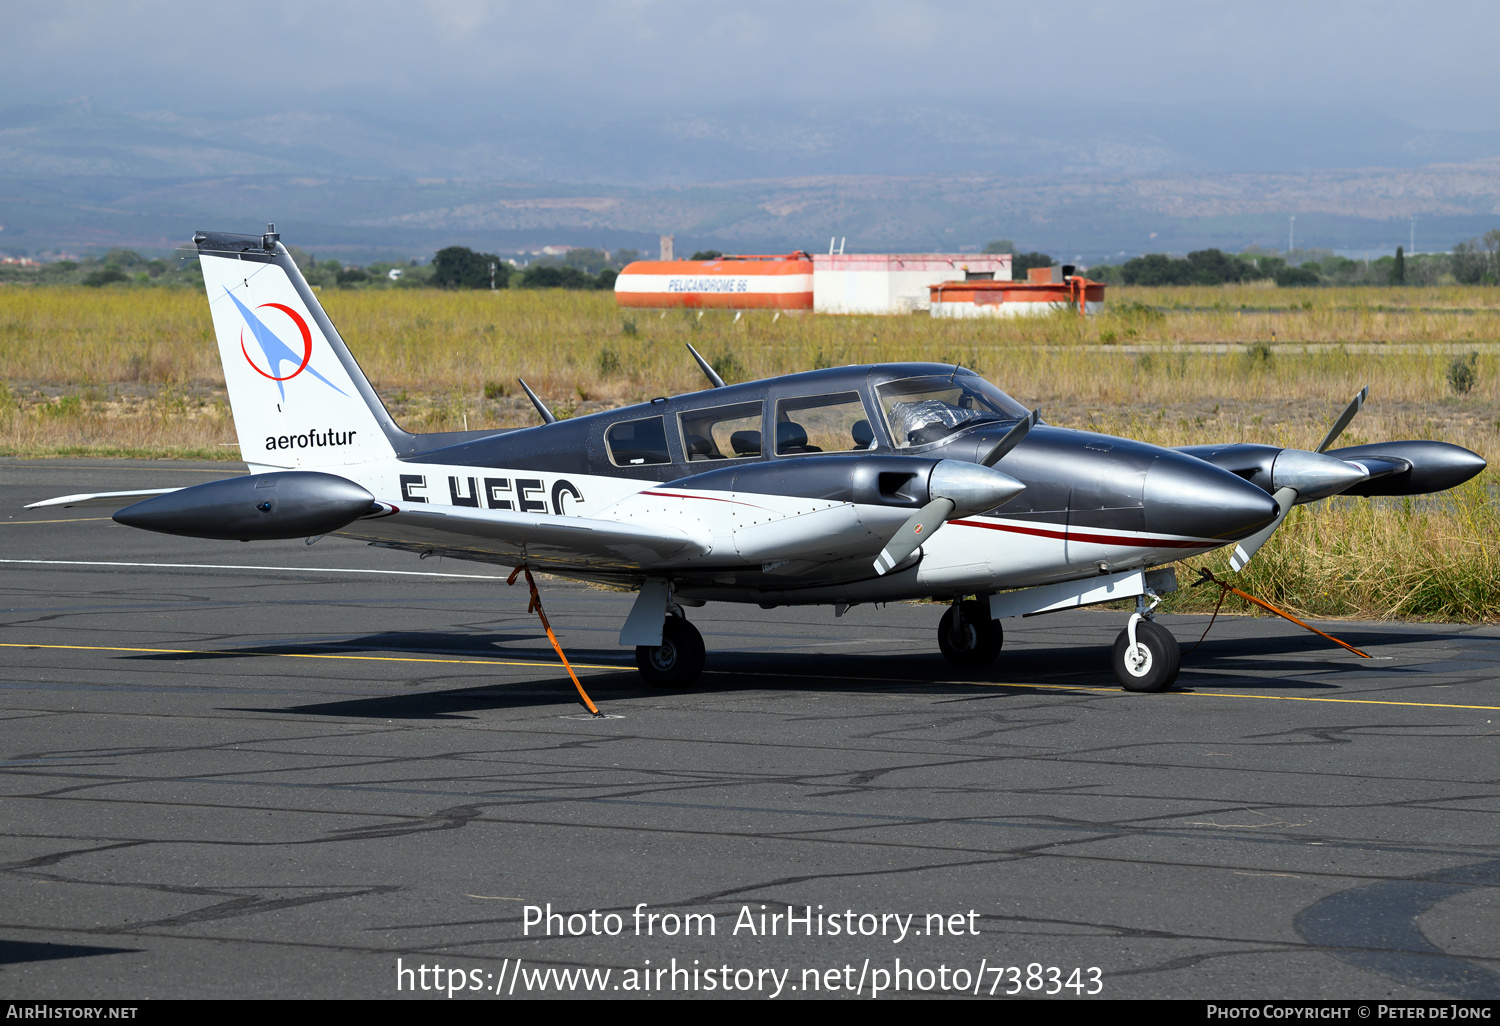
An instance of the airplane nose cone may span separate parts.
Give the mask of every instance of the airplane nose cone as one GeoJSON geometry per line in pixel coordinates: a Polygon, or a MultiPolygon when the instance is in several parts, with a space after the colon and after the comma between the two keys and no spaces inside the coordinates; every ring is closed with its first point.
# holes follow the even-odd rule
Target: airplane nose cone
{"type": "Polygon", "coordinates": [[[1234,540],[1248,536],[1271,522],[1278,512],[1278,505],[1270,494],[1230,472],[1190,456],[1173,453],[1154,460],[1147,472],[1143,492],[1147,528],[1150,532],[1227,540],[1234,540]]]}

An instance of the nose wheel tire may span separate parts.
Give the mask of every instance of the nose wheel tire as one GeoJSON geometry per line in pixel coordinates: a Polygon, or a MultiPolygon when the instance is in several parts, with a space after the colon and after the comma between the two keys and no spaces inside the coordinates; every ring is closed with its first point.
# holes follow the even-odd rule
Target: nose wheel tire
{"type": "Polygon", "coordinates": [[[956,614],[954,606],[950,606],[941,621],[938,630],[939,647],[946,660],[954,666],[975,668],[986,666],[993,662],[1003,645],[1003,632],[1000,622],[989,617],[988,603],[970,600],[961,603],[956,614]]]}
{"type": "Polygon", "coordinates": [[[1136,645],[1132,651],[1128,629],[1120,633],[1113,646],[1112,662],[1116,678],[1126,690],[1137,692],[1158,692],[1170,688],[1178,676],[1181,655],[1179,643],[1167,629],[1152,621],[1141,619],[1136,624],[1136,645]]]}
{"type": "Polygon", "coordinates": [[[661,646],[636,646],[636,663],[643,678],[649,686],[665,688],[682,688],[692,685],[701,674],[705,661],[705,646],[700,632],[688,620],[675,616],[669,616],[664,620],[661,646]]]}

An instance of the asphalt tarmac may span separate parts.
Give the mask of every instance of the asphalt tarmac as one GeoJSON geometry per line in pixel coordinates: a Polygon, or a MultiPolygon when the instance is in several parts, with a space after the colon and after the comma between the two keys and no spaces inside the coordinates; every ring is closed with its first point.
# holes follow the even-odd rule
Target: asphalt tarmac
{"type": "MultiPolygon", "coordinates": [[[[645,688],[615,637],[632,597],[543,578],[545,608],[605,719],[586,716],[526,602],[501,569],[386,552],[337,539],[253,544],[198,542],[120,528],[97,508],[23,514],[21,504],[60,493],[197,483],[233,468],[117,461],[0,461],[1,518],[0,776],[0,989],[11,998],[320,997],[514,998],[545,995],[806,997],[958,993],[1036,997],[1357,998],[1500,998],[1500,628],[1375,622],[1320,625],[1373,655],[1367,662],[1275,618],[1221,617],[1169,694],[1131,695],[1116,688],[1106,656],[1125,616],[1087,611],[1006,622],[1006,650],[985,672],[956,672],[936,652],[937,605],[775,610],[717,604],[690,611],[710,649],[701,685],[676,693],[645,688]]],[[[1201,635],[1207,616],[1163,617],[1185,647],[1201,635]]]]}

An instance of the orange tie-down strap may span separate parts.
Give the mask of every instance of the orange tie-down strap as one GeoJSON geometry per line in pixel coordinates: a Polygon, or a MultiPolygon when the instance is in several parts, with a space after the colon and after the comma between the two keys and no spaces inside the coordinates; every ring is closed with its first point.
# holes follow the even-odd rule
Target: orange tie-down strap
{"type": "Polygon", "coordinates": [[[557,639],[548,621],[542,605],[538,590],[529,568],[522,566],[515,569],[507,580],[507,585],[514,585],[518,576],[524,572],[531,596],[527,612],[536,611],[548,637],[569,675],[585,707],[595,716],[602,715],[582,686],[557,639]]]}
{"type": "Polygon", "coordinates": [[[1208,568],[1199,568],[1200,577],[1193,587],[1206,583],[1213,583],[1221,588],[1221,604],[1223,595],[1231,592],[1258,606],[1286,619],[1335,643],[1347,650],[1363,658],[1373,658],[1366,653],[1331,635],[1326,633],[1283,611],[1267,602],[1249,594],[1218,578],[1208,568]]]}

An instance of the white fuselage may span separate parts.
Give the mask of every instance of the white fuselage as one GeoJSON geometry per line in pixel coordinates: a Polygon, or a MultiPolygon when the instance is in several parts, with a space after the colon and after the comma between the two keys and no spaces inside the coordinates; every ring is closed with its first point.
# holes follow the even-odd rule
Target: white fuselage
{"type": "MultiPolygon", "coordinates": [[[[673,575],[703,574],[701,584],[719,597],[757,603],[768,590],[781,594],[838,583],[840,590],[893,599],[955,592],[979,593],[1101,574],[1163,563],[1217,547],[1222,541],[1123,530],[1069,529],[1065,510],[1054,521],[980,514],[953,520],[923,544],[919,560],[888,578],[878,579],[870,563],[910,510],[772,494],[690,489],[620,477],[409,462],[392,459],[339,467],[336,472],[366,488],[381,502],[397,509],[507,510],[552,517],[589,518],[620,523],[669,524],[695,541],[703,554],[673,562],[673,575]]],[[[359,537],[361,521],[344,532],[359,537]]],[[[551,566],[551,571],[568,576],[567,567],[551,566]]],[[[278,470],[252,465],[252,472],[278,470]]]]}

